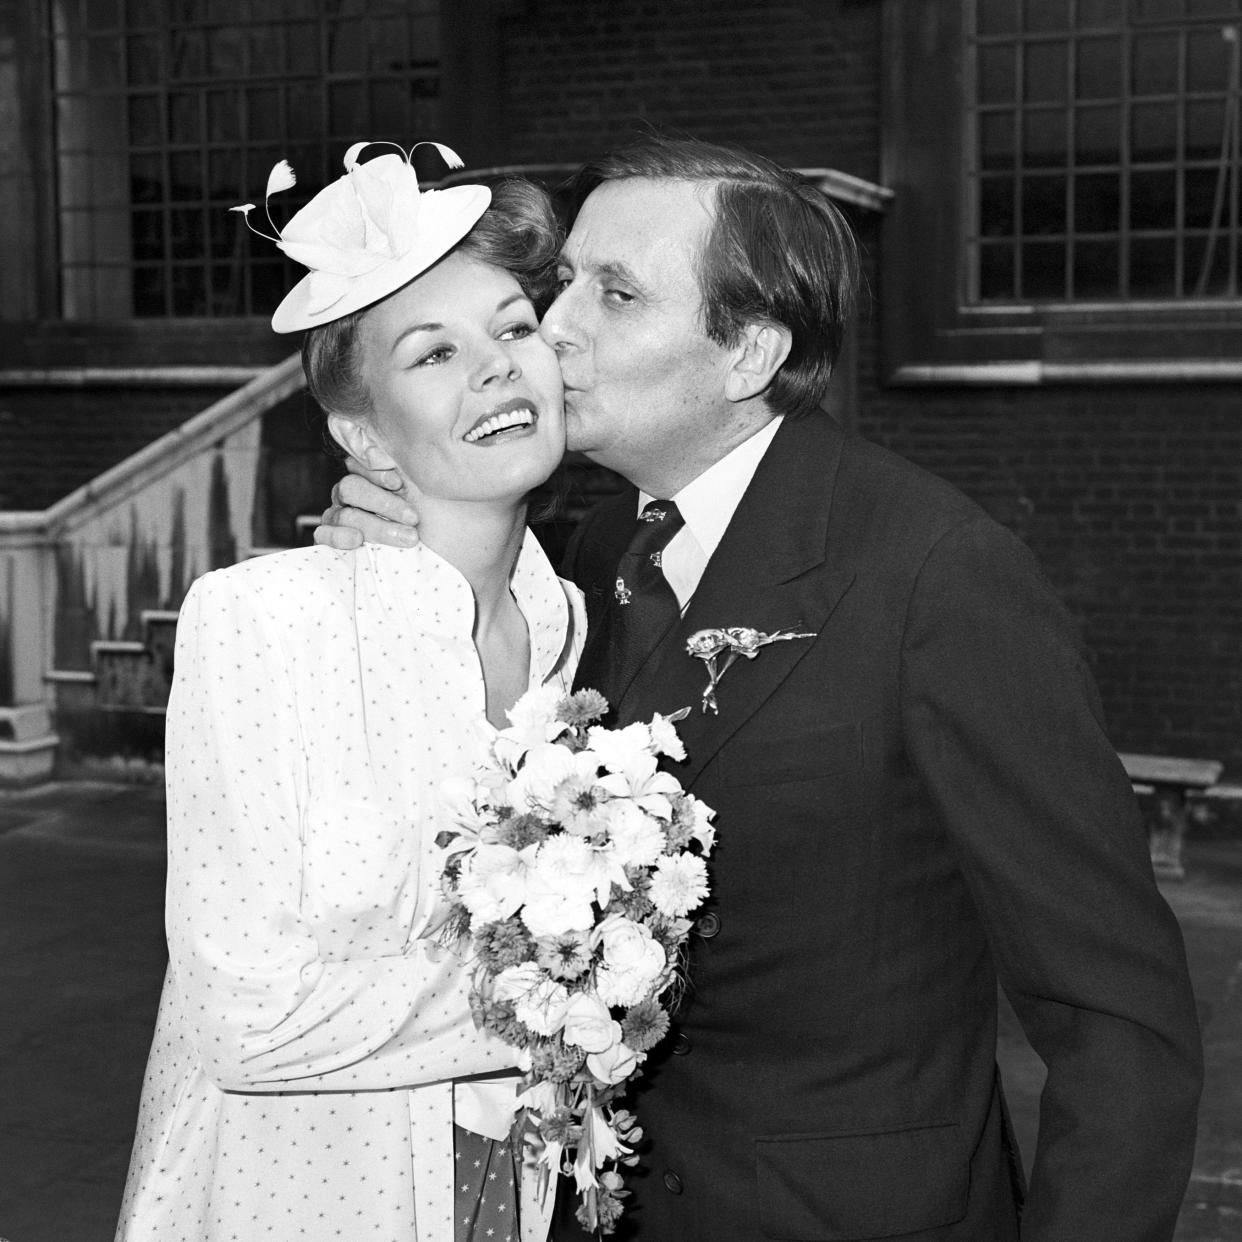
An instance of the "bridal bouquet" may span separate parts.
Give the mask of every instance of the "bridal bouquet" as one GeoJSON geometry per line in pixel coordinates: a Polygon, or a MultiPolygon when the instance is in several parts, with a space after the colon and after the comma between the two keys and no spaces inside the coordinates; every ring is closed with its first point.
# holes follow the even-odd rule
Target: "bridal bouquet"
{"type": "Polygon", "coordinates": [[[683,790],[675,777],[658,769],[658,756],[685,758],[671,718],[662,717],[614,730],[597,725],[608,705],[597,692],[528,691],[508,714],[512,725],[495,736],[487,768],[471,780],[446,782],[443,793],[451,826],[437,841],[448,852],[442,885],[450,906],[445,930],[450,940],[468,940],[477,964],[471,995],[476,1021],[521,1051],[524,1103],[537,1136],[530,1135],[546,1175],[557,1168],[574,1178],[581,1199],[577,1218],[590,1232],[612,1233],[623,1210],[621,1166],[637,1163],[634,1146],[643,1135],[634,1116],[617,1101],[670,1024],[669,1012],[683,982],[683,952],[693,912],[708,894],[706,862],[714,841],[711,809],[683,790]]]}

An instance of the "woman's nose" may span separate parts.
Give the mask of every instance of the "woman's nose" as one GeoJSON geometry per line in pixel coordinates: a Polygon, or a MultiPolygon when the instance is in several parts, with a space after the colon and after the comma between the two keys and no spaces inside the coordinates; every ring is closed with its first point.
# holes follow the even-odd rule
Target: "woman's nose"
{"type": "Polygon", "coordinates": [[[504,381],[512,382],[522,375],[520,364],[503,342],[494,342],[492,346],[481,359],[475,373],[475,382],[480,387],[504,381]]]}

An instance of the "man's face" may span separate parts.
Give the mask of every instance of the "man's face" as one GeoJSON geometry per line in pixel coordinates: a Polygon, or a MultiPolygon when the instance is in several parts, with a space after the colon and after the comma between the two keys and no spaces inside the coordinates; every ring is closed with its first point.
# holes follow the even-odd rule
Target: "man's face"
{"type": "Polygon", "coordinates": [[[643,178],[604,183],[587,197],[563,250],[560,271],[562,291],[543,319],[541,335],[557,349],[565,385],[567,446],[618,472],[651,494],[670,495],[720,457],[735,441],[735,411],[722,392],[732,354],[708,338],[701,325],[701,298],[693,266],[712,219],[703,188],[687,183],[643,178]]]}

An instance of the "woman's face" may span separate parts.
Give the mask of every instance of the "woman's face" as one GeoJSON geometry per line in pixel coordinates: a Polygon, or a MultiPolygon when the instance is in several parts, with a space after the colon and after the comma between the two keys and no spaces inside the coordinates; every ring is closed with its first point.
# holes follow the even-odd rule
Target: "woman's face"
{"type": "Polygon", "coordinates": [[[564,453],[563,390],[556,355],[539,337],[536,314],[513,274],[455,252],[365,314],[359,327],[360,372],[372,400],[371,422],[376,438],[400,471],[422,495],[457,500],[519,499],[552,473],[564,453]]]}

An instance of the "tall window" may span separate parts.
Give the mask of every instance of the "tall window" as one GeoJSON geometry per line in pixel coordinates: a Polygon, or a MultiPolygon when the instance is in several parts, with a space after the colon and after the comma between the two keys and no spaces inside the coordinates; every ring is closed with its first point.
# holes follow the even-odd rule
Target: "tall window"
{"type": "Polygon", "coordinates": [[[300,182],[276,207],[285,218],[316,189],[341,173],[340,159],[348,145],[362,137],[402,143],[439,134],[440,55],[439,0],[53,0],[50,11],[62,313],[66,319],[247,316],[271,311],[293,274],[274,247],[254,244],[231,205],[260,200],[270,166],[283,157],[293,164],[300,182]]]}
{"type": "Polygon", "coordinates": [[[1242,0],[970,0],[916,4],[885,0],[885,181],[896,193],[886,224],[884,314],[890,376],[911,381],[1035,382],[1081,378],[1242,378],[1242,221],[1239,104],[1242,69],[1242,0]]]}
{"type": "Polygon", "coordinates": [[[1236,297],[1239,288],[1238,99],[1242,36],[1242,0],[1027,0],[977,0],[973,30],[969,31],[972,223],[969,299],[981,302],[1236,297]]]}

